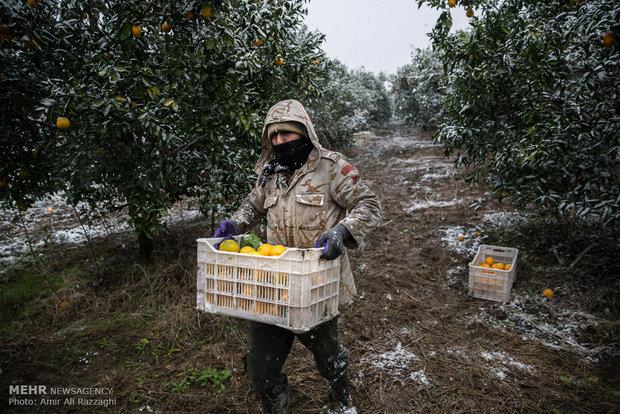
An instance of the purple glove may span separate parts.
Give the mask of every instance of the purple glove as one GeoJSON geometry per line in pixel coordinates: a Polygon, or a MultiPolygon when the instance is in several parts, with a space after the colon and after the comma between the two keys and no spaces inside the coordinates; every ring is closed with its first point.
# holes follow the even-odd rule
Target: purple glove
{"type": "MultiPolygon", "coordinates": [[[[239,233],[237,225],[233,222],[228,220],[224,220],[215,231],[213,236],[214,238],[225,237],[222,241],[235,238],[233,237],[239,233]]],[[[215,244],[214,247],[215,249],[219,249],[220,242],[215,244]]]]}
{"type": "Polygon", "coordinates": [[[239,231],[237,225],[233,222],[228,220],[224,220],[215,231],[213,236],[214,238],[223,237],[228,237],[238,235],[239,231]]]}

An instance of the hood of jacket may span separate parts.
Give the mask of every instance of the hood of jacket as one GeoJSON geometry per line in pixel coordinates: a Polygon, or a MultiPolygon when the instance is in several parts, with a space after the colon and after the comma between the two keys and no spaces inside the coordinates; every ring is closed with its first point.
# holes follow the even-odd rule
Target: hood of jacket
{"type": "Polygon", "coordinates": [[[278,102],[268,110],[262,130],[261,149],[261,154],[255,166],[255,171],[258,175],[270,160],[274,157],[272,144],[267,134],[268,125],[275,123],[293,121],[303,124],[314,147],[320,151],[322,149],[313,125],[303,105],[297,100],[289,99],[278,102]]]}

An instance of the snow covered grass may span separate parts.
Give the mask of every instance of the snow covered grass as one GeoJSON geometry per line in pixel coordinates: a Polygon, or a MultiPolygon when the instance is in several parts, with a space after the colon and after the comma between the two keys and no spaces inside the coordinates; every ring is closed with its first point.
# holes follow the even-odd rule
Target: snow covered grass
{"type": "Polygon", "coordinates": [[[536,368],[531,365],[523,363],[506,352],[502,351],[489,351],[475,352],[462,347],[458,346],[448,348],[446,352],[453,358],[458,358],[469,363],[473,363],[478,364],[482,362],[490,377],[505,380],[511,369],[515,369],[521,372],[528,373],[534,373],[536,368]]]}
{"type": "Polygon", "coordinates": [[[490,376],[503,381],[506,380],[510,368],[515,368],[520,371],[531,373],[534,372],[534,367],[530,365],[522,363],[506,353],[502,351],[484,351],[479,354],[487,362],[490,376]]]}
{"type": "Polygon", "coordinates": [[[420,370],[411,373],[409,378],[414,382],[418,384],[420,389],[421,388],[426,388],[430,386],[430,382],[427,377],[425,373],[425,370],[420,370]]]}
{"type": "Polygon", "coordinates": [[[532,372],[534,369],[534,367],[530,365],[522,363],[513,357],[502,351],[482,351],[481,354],[482,358],[487,361],[492,362],[494,361],[508,367],[513,367],[523,371],[528,371],[532,372]]]}
{"type": "MultiPolygon", "coordinates": [[[[377,369],[384,371],[389,375],[401,379],[405,376],[412,381],[421,389],[429,387],[431,383],[428,378],[424,369],[411,371],[408,376],[406,376],[412,363],[419,361],[417,356],[403,347],[399,341],[394,349],[377,354],[367,353],[360,361],[362,364],[369,365],[377,369]]],[[[360,371],[359,378],[354,379],[354,383],[362,380],[364,375],[360,371]]]]}
{"type": "Polygon", "coordinates": [[[508,227],[524,223],[530,218],[529,214],[521,212],[493,212],[484,214],[483,219],[482,217],[483,222],[493,227],[508,227]]]}

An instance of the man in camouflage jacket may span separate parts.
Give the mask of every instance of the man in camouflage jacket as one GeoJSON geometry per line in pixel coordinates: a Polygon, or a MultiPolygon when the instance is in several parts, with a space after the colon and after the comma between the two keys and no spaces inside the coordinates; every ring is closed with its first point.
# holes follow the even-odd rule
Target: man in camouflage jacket
{"type": "MultiPolygon", "coordinates": [[[[341,269],[339,299],[340,305],[349,304],[357,293],[346,248],[356,248],[379,222],[381,217],[381,207],[377,198],[360,179],[357,169],[341,154],[322,147],[307,113],[297,100],[284,100],[269,109],[262,132],[262,152],[254,170],[259,176],[256,185],[229,220],[222,223],[216,232],[216,236],[226,236],[246,232],[255,226],[263,216],[267,216],[267,243],[299,248],[324,247],[323,257],[329,260],[341,256],[341,269]]],[[[313,353],[320,374],[330,382],[333,398],[337,408],[343,411],[351,406],[346,372],[348,351],[338,342],[336,317],[303,334],[297,334],[279,327],[250,321],[249,338],[250,346],[245,365],[253,387],[260,397],[266,412],[290,412],[290,404],[287,380],[281,369],[290,350],[295,336],[313,353]]]]}

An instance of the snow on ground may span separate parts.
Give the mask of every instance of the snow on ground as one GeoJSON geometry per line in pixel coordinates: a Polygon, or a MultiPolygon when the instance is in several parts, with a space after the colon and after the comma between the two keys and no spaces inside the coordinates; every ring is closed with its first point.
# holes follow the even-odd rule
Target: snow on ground
{"type": "MultiPolygon", "coordinates": [[[[421,389],[431,386],[431,383],[427,376],[425,369],[411,371],[407,374],[410,369],[411,364],[420,361],[417,356],[403,347],[399,341],[394,350],[390,350],[377,354],[369,352],[361,358],[360,362],[364,365],[368,365],[381,370],[394,377],[401,380],[407,378],[415,383],[421,389]]],[[[354,384],[358,384],[362,382],[364,378],[364,373],[359,370],[352,380],[354,384]]],[[[432,350],[429,356],[433,357],[436,353],[432,350]]],[[[403,332],[408,330],[403,327],[403,332]]]]}
{"type": "Polygon", "coordinates": [[[484,360],[491,362],[495,361],[507,367],[513,367],[518,369],[522,371],[526,371],[530,372],[534,371],[534,367],[530,365],[522,363],[513,357],[502,351],[484,351],[480,353],[480,354],[484,360]]]}
{"type": "Polygon", "coordinates": [[[489,377],[505,380],[510,369],[516,369],[522,372],[528,373],[532,373],[536,370],[533,366],[523,363],[507,353],[503,351],[492,351],[472,352],[461,346],[447,348],[447,354],[465,361],[482,361],[487,366],[489,377]]]}
{"type": "Polygon", "coordinates": [[[431,194],[434,190],[430,187],[417,184],[410,187],[412,188],[409,188],[413,191],[417,191],[429,194],[430,192],[431,194]]]}
{"type": "Polygon", "coordinates": [[[449,249],[461,255],[465,256],[469,259],[473,259],[478,250],[481,241],[480,236],[480,229],[477,227],[470,227],[466,228],[462,226],[455,226],[443,228],[441,230],[444,234],[441,239],[449,249]],[[464,237],[463,241],[459,240],[459,235],[464,237]]]}
{"type": "Polygon", "coordinates": [[[430,386],[430,382],[427,377],[425,373],[425,370],[421,370],[419,371],[415,371],[410,374],[410,378],[411,380],[419,385],[419,388],[426,388],[430,386]]]}
{"type": "Polygon", "coordinates": [[[423,175],[421,179],[421,181],[434,181],[446,178],[450,178],[454,177],[454,174],[448,171],[442,171],[444,172],[432,173],[428,173],[423,175]]]}
{"type": "Polygon", "coordinates": [[[396,148],[400,150],[422,149],[435,148],[439,149],[443,147],[443,145],[435,143],[431,141],[420,140],[415,137],[409,136],[396,135],[388,137],[382,137],[376,142],[378,147],[379,152],[384,152],[396,148]]]}
{"type": "MultiPolygon", "coordinates": [[[[64,195],[57,193],[48,196],[38,201],[30,208],[22,213],[23,221],[31,240],[33,250],[38,251],[49,245],[60,244],[82,244],[87,242],[87,235],[92,240],[100,237],[132,231],[124,216],[94,220],[89,223],[85,222],[87,206],[83,204],[76,205],[76,211],[85,227],[83,229],[78,218],[70,205],[66,203],[64,195]]],[[[17,210],[11,209],[0,209],[0,265],[7,265],[30,253],[28,241],[17,210]]],[[[179,222],[192,220],[202,215],[200,211],[189,202],[179,202],[173,207],[162,221],[170,225],[179,222]]]]}
{"type": "Polygon", "coordinates": [[[445,201],[428,200],[420,201],[415,201],[408,207],[406,211],[410,213],[411,212],[429,208],[437,207],[440,208],[454,206],[462,203],[462,201],[457,199],[453,199],[455,200],[445,201]]]}
{"type": "Polygon", "coordinates": [[[457,267],[448,270],[446,276],[448,286],[456,286],[460,283],[462,279],[462,275],[465,274],[466,270],[465,266],[458,265],[457,267]]]}
{"type": "Polygon", "coordinates": [[[583,311],[568,309],[556,309],[551,313],[545,311],[544,303],[545,299],[539,295],[521,295],[513,291],[511,301],[505,304],[498,304],[497,309],[504,314],[501,320],[490,313],[486,307],[480,307],[480,314],[469,318],[470,322],[483,322],[497,329],[505,331],[515,331],[521,334],[523,340],[539,342],[550,348],[560,350],[566,349],[583,356],[586,361],[591,362],[597,361],[601,353],[608,350],[603,346],[587,346],[579,342],[579,335],[584,328],[597,326],[600,319],[583,311]]]}
{"type": "Polygon", "coordinates": [[[400,374],[402,370],[407,368],[411,362],[417,360],[417,356],[403,348],[399,341],[393,351],[387,351],[381,354],[374,356],[369,362],[376,368],[388,370],[395,374],[400,374]]]}
{"type": "Polygon", "coordinates": [[[486,362],[487,360],[489,372],[491,377],[494,377],[500,380],[505,380],[509,371],[508,368],[515,368],[521,371],[533,373],[534,367],[530,365],[522,363],[513,357],[502,351],[484,351],[479,353],[486,362]]]}
{"type": "Polygon", "coordinates": [[[451,347],[446,350],[447,354],[465,359],[469,359],[469,357],[465,348],[461,346],[454,346],[456,347],[451,347]]]}
{"type": "MultiPolygon", "coordinates": [[[[417,356],[403,347],[399,341],[394,350],[386,351],[380,354],[367,353],[360,361],[363,365],[370,365],[385,372],[390,375],[396,378],[401,378],[405,376],[411,364],[420,360],[417,356]]],[[[410,371],[408,378],[417,384],[419,388],[425,388],[431,385],[424,370],[410,371]]],[[[363,380],[363,373],[359,372],[358,377],[353,381],[356,383],[363,380]]]]}

